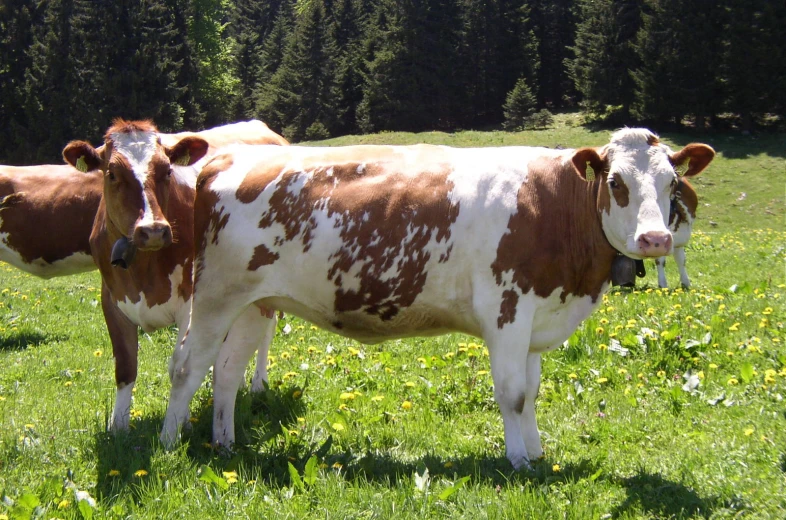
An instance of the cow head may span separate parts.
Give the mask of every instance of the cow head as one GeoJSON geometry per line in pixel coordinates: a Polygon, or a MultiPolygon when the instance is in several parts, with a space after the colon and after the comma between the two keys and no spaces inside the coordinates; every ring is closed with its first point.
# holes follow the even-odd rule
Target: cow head
{"type": "Polygon", "coordinates": [[[671,253],[673,239],[668,227],[670,201],[679,177],[674,167],[688,163],[687,171],[683,175],[687,177],[696,175],[703,171],[713,158],[715,151],[705,144],[690,144],[675,154],[668,147],[660,143],[656,135],[645,129],[626,128],[613,134],[610,144],[599,149],[585,148],[577,150],[572,159],[573,165],[580,176],[586,180],[588,165],[594,170],[599,186],[597,204],[604,233],[612,246],[624,255],[637,259],[663,256],[671,253]]]}
{"type": "Polygon", "coordinates": [[[175,164],[189,166],[201,159],[208,150],[208,143],[201,138],[193,136],[185,137],[171,146],[162,146],[156,127],[150,121],[139,121],[129,122],[117,118],[106,133],[104,146],[96,149],[84,141],[73,141],[66,146],[62,154],[67,162],[83,171],[99,169],[104,173],[104,199],[107,227],[113,235],[124,238],[140,250],[154,251],[169,246],[173,238],[172,229],[166,217],[170,186],[175,164]]]}

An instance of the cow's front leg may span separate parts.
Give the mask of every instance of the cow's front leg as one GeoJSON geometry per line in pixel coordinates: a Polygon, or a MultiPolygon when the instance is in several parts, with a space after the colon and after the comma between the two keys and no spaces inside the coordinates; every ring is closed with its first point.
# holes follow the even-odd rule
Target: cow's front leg
{"type": "MultiPolygon", "coordinates": [[[[526,319],[517,315],[516,328],[508,327],[486,338],[489,348],[495,399],[502,414],[507,457],[515,469],[529,468],[529,456],[524,434],[530,443],[531,432],[527,419],[530,407],[534,418],[534,403],[528,405],[528,355],[531,332],[531,318],[527,320],[527,327],[520,323],[526,319]],[[527,429],[521,430],[525,424],[527,429]]],[[[533,427],[537,436],[537,427],[533,423],[533,427]]]]}
{"type": "Polygon", "coordinates": [[[676,262],[679,270],[681,283],[683,287],[688,288],[690,287],[690,280],[686,268],[686,256],[684,247],[679,247],[674,249],[673,255],[676,262]]]}
{"type": "Polygon", "coordinates": [[[257,311],[272,322],[272,325],[265,327],[261,341],[258,346],[258,351],[255,371],[252,379],[251,392],[260,392],[265,390],[268,379],[267,367],[268,363],[268,354],[270,346],[274,337],[278,318],[275,312],[262,309],[257,311]]]}
{"type": "MultiPolygon", "coordinates": [[[[243,312],[234,323],[221,347],[214,368],[214,403],[213,442],[217,445],[231,447],[235,440],[234,413],[237,392],[242,381],[245,369],[254,351],[259,349],[263,362],[267,364],[267,351],[275,330],[276,317],[269,318],[256,307],[251,305],[243,312]]],[[[266,380],[267,374],[265,369],[264,374],[266,380]]]]}
{"type": "Polygon", "coordinates": [[[666,257],[657,257],[655,261],[658,273],[658,282],[660,288],[668,288],[668,283],[666,277],[665,271],[665,267],[666,257]]]}
{"type": "Polygon", "coordinates": [[[130,413],[132,394],[137,374],[138,352],[138,335],[137,326],[130,321],[120,310],[114,302],[106,284],[102,284],[102,293],[101,298],[102,308],[110,338],[115,361],[116,399],[109,425],[110,431],[119,431],[128,430],[130,421],[130,413]]]}
{"type": "Polygon", "coordinates": [[[534,460],[543,456],[543,452],[535,411],[535,404],[539,389],[541,377],[541,355],[538,353],[529,353],[527,357],[526,368],[525,397],[524,405],[521,417],[521,428],[529,459],[534,460]]]}

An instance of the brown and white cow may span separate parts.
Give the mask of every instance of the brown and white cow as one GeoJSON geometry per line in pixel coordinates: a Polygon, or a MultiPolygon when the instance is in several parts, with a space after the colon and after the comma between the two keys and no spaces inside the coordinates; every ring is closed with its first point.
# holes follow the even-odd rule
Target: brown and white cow
{"type": "MultiPolygon", "coordinates": [[[[690,287],[690,281],[686,268],[686,262],[685,247],[691,239],[693,223],[696,217],[698,202],[697,193],[687,179],[679,178],[672,200],[669,218],[669,228],[673,236],[673,255],[679,270],[681,285],[685,287],[690,287]]],[[[665,271],[666,257],[655,258],[658,274],[659,287],[664,288],[668,287],[665,271]]]]}
{"type": "MultiPolygon", "coordinates": [[[[181,138],[159,134],[152,122],[116,120],[106,133],[104,147],[96,149],[84,141],[72,141],[63,150],[64,160],[75,166],[79,164],[89,171],[98,170],[103,174],[103,193],[90,237],[91,254],[102,275],[102,307],[111,339],[115,361],[117,396],[110,427],[115,430],[127,429],[129,422],[131,397],[137,374],[138,327],[150,331],[175,324],[184,332],[188,319],[192,286],[194,189],[197,171],[191,167],[226,142],[265,143],[287,143],[261,123],[242,123],[223,127],[230,134],[241,125],[247,128],[227,141],[216,137],[223,135],[220,131],[188,133],[181,138]]],[[[257,391],[266,379],[267,344],[260,351],[253,387],[257,391]]],[[[263,338],[254,337],[255,348],[263,338]]]]}
{"type": "Polygon", "coordinates": [[[44,278],[75,274],[96,269],[90,252],[89,235],[101,197],[103,183],[102,176],[96,172],[83,173],[68,165],[39,165],[35,166],[0,166],[0,259],[28,273],[44,278]]]}
{"type": "MultiPolygon", "coordinates": [[[[160,440],[169,448],[176,442],[191,399],[217,355],[225,335],[255,335],[270,329],[270,321],[255,308],[284,310],[331,331],[369,344],[402,337],[461,332],[484,338],[489,348],[495,395],[503,416],[507,456],[517,469],[543,454],[534,409],[540,380],[541,354],[561,344],[598,304],[609,284],[612,261],[620,253],[636,259],[668,255],[673,243],[667,224],[670,196],[678,181],[674,166],[689,162],[686,176],[698,175],[712,159],[715,152],[704,144],[691,144],[675,154],[647,129],[626,129],[616,132],[605,147],[568,150],[520,147],[463,149],[434,146],[356,146],[340,148],[247,148],[215,157],[201,170],[195,204],[196,257],[192,314],[188,332],[173,356],[172,390],[160,440]],[[587,181],[588,164],[595,172],[595,180],[587,181]]],[[[243,363],[237,362],[234,383],[214,387],[214,442],[227,445],[234,441],[233,405],[243,363]]],[[[253,352],[248,344],[236,357],[247,360],[253,352]]]]}

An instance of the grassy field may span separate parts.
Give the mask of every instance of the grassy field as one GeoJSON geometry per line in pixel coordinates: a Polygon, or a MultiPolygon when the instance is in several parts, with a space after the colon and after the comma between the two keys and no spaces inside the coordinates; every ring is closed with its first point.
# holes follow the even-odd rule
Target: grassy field
{"type": "MultiPolygon", "coordinates": [[[[662,134],[675,149],[691,141],[707,142],[720,154],[697,182],[701,205],[687,264],[694,288],[659,290],[653,262],[636,291],[613,291],[563,347],[544,357],[543,380],[537,410],[546,456],[527,471],[514,472],[504,454],[502,420],[494,402],[486,348],[478,339],[459,335],[410,339],[367,347],[319,330],[300,320],[286,316],[270,352],[270,390],[259,396],[241,390],[237,413],[238,445],[234,453],[218,453],[210,447],[211,393],[207,382],[192,403],[193,429],[180,449],[165,453],[157,439],[169,391],[166,365],[176,333],[172,330],[140,335],[140,367],[129,434],[113,436],[104,431],[114,400],[113,359],[98,300],[100,283],[97,273],[43,281],[0,264],[0,518],[577,518],[786,518],[786,256],[784,136],[662,134]]],[[[391,134],[335,139],[323,144],[432,142],[458,146],[539,145],[568,147],[605,144],[609,131],[590,131],[564,116],[555,130],[515,133],[490,132],[391,134]]],[[[673,286],[679,279],[672,260],[666,270],[673,286]]]]}

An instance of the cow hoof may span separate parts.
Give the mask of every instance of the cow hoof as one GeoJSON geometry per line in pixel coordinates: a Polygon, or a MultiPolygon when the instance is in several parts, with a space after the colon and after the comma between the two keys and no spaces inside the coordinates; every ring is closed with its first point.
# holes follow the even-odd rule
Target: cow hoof
{"type": "Polygon", "coordinates": [[[531,468],[530,461],[526,455],[521,455],[519,456],[509,456],[508,458],[511,463],[515,471],[526,470],[530,470],[531,468]]]}

